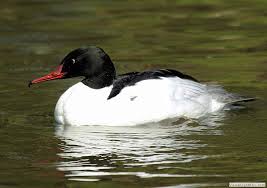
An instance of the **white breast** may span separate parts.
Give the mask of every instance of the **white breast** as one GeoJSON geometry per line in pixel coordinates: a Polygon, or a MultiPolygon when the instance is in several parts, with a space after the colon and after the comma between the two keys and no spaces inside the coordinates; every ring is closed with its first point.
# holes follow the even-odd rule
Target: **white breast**
{"type": "Polygon", "coordinates": [[[107,99],[113,86],[100,89],[92,89],[80,82],[70,88],[62,95],[57,103],[55,110],[55,118],[57,122],[61,124],[78,125],[99,125],[122,126],[129,126],[133,125],[159,121],[164,119],[184,116],[191,118],[196,118],[206,114],[221,109],[224,104],[214,100],[208,91],[207,86],[202,84],[191,81],[182,79],[177,77],[173,78],[152,79],[141,81],[132,86],[125,87],[118,95],[108,100],[107,99]]]}

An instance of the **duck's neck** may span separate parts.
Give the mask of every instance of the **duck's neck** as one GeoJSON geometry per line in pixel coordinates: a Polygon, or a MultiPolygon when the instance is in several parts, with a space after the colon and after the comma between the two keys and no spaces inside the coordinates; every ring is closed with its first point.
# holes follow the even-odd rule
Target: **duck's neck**
{"type": "Polygon", "coordinates": [[[107,87],[113,84],[113,82],[115,79],[116,75],[114,73],[110,73],[106,72],[104,73],[103,73],[97,76],[91,77],[87,77],[81,81],[83,82],[82,83],[91,88],[96,89],[100,89],[106,87],[107,87]]]}

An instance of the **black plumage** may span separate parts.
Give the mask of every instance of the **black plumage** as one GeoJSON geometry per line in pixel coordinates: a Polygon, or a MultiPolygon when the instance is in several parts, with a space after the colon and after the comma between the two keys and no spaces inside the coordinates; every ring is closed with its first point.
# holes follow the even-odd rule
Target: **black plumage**
{"type": "Polygon", "coordinates": [[[193,81],[198,82],[196,79],[188,75],[182,73],[178,71],[170,69],[162,69],[158,70],[154,70],[141,72],[133,72],[120,75],[117,78],[113,83],[113,87],[108,97],[108,99],[110,99],[114,97],[120,93],[122,89],[128,86],[132,86],[141,81],[151,79],[160,79],[163,77],[178,77],[183,79],[187,79],[193,81]]]}

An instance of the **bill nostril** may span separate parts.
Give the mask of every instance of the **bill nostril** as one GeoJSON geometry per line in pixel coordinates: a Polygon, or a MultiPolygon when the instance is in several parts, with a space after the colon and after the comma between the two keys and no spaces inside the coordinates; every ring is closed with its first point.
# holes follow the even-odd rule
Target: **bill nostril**
{"type": "MultiPolygon", "coordinates": [[[[53,71],[52,76],[58,76],[60,74],[58,72],[54,72],[53,71]]],[[[51,77],[51,76],[50,75],[50,77],[51,77]]]]}

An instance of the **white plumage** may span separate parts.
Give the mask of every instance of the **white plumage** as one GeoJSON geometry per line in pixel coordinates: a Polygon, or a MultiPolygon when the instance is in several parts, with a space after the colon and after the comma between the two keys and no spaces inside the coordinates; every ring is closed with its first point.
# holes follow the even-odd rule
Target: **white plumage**
{"type": "Polygon", "coordinates": [[[111,99],[107,100],[113,85],[99,89],[92,89],[80,82],[70,88],[62,95],[57,103],[55,110],[55,118],[57,123],[71,125],[98,125],[121,126],[129,126],[159,121],[164,119],[178,117],[197,118],[222,109],[225,104],[216,99],[215,100],[214,93],[209,92],[209,86],[185,79],[182,79],[178,77],[164,77],[160,79],[151,79],[138,82],[134,85],[123,88],[119,94],[111,99]]]}

